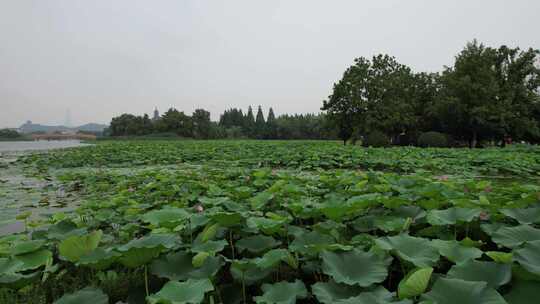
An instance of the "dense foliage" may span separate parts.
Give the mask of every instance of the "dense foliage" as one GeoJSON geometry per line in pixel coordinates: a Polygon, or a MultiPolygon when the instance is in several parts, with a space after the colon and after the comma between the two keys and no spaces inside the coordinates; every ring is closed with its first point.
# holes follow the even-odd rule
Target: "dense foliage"
{"type": "MultiPolygon", "coordinates": [[[[73,213],[58,213],[28,222],[29,233],[14,234],[0,239],[0,299],[7,303],[117,303],[215,303],[528,303],[540,284],[540,187],[533,177],[538,174],[538,149],[534,147],[484,151],[463,149],[417,149],[413,148],[369,149],[341,145],[336,142],[200,142],[132,142],[108,143],[27,157],[23,163],[29,172],[38,172],[49,179],[56,177],[72,192],[84,194],[84,203],[73,213]],[[390,164],[409,154],[416,154],[416,165],[425,170],[410,174],[355,170],[329,170],[323,165],[331,158],[339,159],[330,167],[340,167],[353,152],[368,156],[359,160],[368,163],[381,152],[390,164]],[[520,177],[520,182],[467,177],[466,171],[496,172],[491,161],[500,158],[512,159],[523,166],[507,172],[507,177],[520,177]],[[439,175],[440,170],[455,170],[455,176],[439,175]],[[267,150],[278,155],[264,163],[267,150]],[[328,155],[325,161],[314,157],[328,155]],[[281,164],[290,168],[272,168],[281,164]],[[314,170],[297,170],[296,166],[314,170]],[[176,154],[188,150],[193,153],[176,154]]],[[[20,214],[19,219],[27,219],[29,214],[20,214]]]]}
{"type": "Polygon", "coordinates": [[[432,131],[428,132],[426,132],[421,134],[418,138],[418,145],[421,147],[447,147],[448,145],[448,141],[447,137],[443,134],[438,132],[432,131]]]}
{"type": "Polygon", "coordinates": [[[383,132],[396,141],[399,134],[405,133],[414,134],[421,132],[436,131],[452,135],[456,139],[469,142],[470,146],[474,148],[479,140],[490,140],[499,141],[508,135],[514,139],[540,142],[540,100],[538,92],[540,85],[540,69],[537,62],[540,52],[532,49],[524,50],[503,46],[496,48],[487,47],[475,41],[467,44],[463,51],[456,57],[454,65],[446,68],[442,73],[415,73],[409,68],[388,55],[378,55],[369,60],[363,57],[357,58],[352,66],[345,71],[341,80],[334,85],[332,95],[324,102],[322,107],[339,128],[339,136],[344,140],[357,136],[369,134],[375,130],[383,132]]]}
{"type": "Polygon", "coordinates": [[[108,132],[110,136],[119,137],[141,136],[152,137],[166,137],[170,134],[186,138],[205,139],[238,139],[242,138],[263,139],[332,139],[337,138],[335,127],[326,119],[325,115],[304,114],[290,115],[286,114],[276,117],[272,108],[270,108],[266,120],[261,107],[259,107],[255,118],[251,107],[249,107],[246,115],[239,109],[233,108],[225,111],[221,116],[219,122],[212,122],[208,111],[199,108],[190,116],[173,108],[170,109],[157,119],[150,119],[148,115],[138,116],[130,114],[123,114],[112,119],[108,132]]]}

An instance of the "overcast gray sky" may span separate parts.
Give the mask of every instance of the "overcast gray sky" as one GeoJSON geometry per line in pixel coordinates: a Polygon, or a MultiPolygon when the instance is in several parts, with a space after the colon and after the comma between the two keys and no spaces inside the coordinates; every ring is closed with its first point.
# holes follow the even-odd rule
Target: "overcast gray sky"
{"type": "Polygon", "coordinates": [[[438,71],[445,65],[451,65],[454,57],[468,41],[476,38],[491,46],[507,45],[540,48],[540,1],[467,0],[455,1],[413,0],[339,1],[291,0],[283,1],[229,0],[225,1],[71,0],[0,0],[0,127],[17,126],[28,119],[38,123],[63,124],[69,108],[74,126],[89,122],[108,123],[112,116],[127,112],[136,114],[151,113],[155,105],[162,111],[172,106],[189,113],[199,106],[210,111],[214,120],[225,108],[254,106],[273,107],[276,114],[318,112],[322,102],[331,92],[332,85],[356,57],[387,53],[418,71],[438,71]]]}

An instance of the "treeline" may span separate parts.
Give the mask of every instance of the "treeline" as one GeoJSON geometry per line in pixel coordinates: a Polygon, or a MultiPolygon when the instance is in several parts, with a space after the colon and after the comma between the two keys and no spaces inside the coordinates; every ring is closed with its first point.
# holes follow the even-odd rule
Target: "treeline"
{"type": "Polygon", "coordinates": [[[441,133],[454,141],[467,143],[474,148],[479,141],[503,142],[509,138],[531,142],[540,142],[540,99],[538,94],[540,85],[540,70],[538,66],[539,51],[532,49],[524,50],[502,46],[498,48],[486,47],[475,40],[467,45],[455,59],[454,65],[438,73],[415,73],[408,67],[400,63],[393,57],[386,55],[375,56],[370,60],[363,57],[355,59],[354,64],[345,71],[341,80],[334,85],[332,94],[323,103],[322,109],[337,126],[339,138],[345,141],[352,139],[378,137],[376,141],[383,142],[387,141],[396,144],[416,144],[422,133],[436,134],[441,133]]]}
{"type": "Polygon", "coordinates": [[[220,117],[219,123],[211,121],[209,112],[203,109],[197,109],[190,116],[176,109],[171,108],[161,116],[152,119],[146,114],[139,116],[128,114],[123,114],[112,119],[109,127],[106,131],[107,135],[118,137],[129,136],[147,136],[151,137],[176,136],[199,139],[251,138],[256,139],[337,139],[337,133],[336,128],[326,118],[325,114],[309,114],[281,115],[276,117],[271,107],[265,119],[261,106],[254,116],[251,106],[245,115],[241,109],[233,108],[225,111],[220,117]]]}

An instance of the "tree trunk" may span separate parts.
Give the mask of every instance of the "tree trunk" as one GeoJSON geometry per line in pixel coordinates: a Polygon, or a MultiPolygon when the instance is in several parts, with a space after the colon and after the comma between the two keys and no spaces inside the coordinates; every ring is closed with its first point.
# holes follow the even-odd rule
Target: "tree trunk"
{"type": "Polygon", "coordinates": [[[477,132],[475,131],[473,131],[472,138],[470,142],[470,148],[475,148],[477,145],[477,132]]]}

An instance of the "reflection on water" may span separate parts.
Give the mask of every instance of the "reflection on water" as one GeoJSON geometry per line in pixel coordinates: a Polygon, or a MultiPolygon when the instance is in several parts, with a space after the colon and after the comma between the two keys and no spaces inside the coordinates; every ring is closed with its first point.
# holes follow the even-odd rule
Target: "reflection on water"
{"type": "Polygon", "coordinates": [[[20,141],[18,142],[0,141],[0,152],[22,151],[41,150],[45,150],[65,148],[78,147],[88,145],[80,142],[79,140],[48,141],[43,140],[39,141],[20,141]]]}

